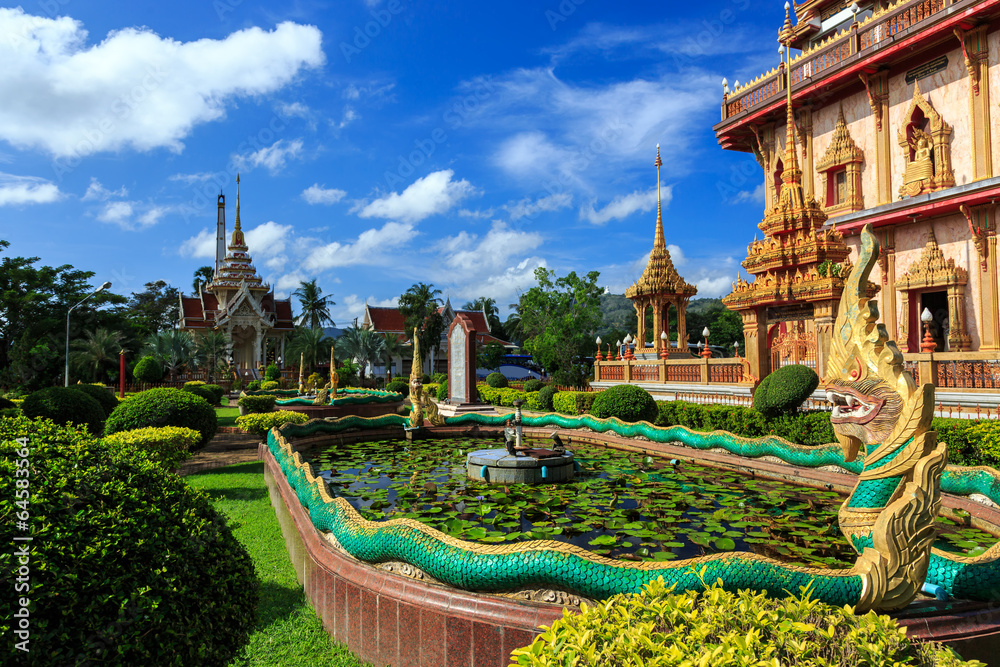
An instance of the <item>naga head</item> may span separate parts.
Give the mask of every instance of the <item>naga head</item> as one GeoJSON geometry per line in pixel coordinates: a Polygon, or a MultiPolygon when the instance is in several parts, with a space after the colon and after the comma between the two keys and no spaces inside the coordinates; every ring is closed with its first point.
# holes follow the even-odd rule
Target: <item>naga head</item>
{"type": "Polygon", "coordinates": [[[410,391],[411,396],[419,397],[422,387],[422,380],[423,370],[418,333],[416,326],[413,331],[413,346],[411,370],[409,381],[410,391]]]}
{"type": "MultiPolygon", "coordinates": [[[[907,408],[918,408],[916,402],[922,394],[903,365],[903,358],[895,342],[890,340],[884,325],[876,323],[879,315],[877,304],[867,296],[868,278],[878,258],[879,248],[870,226],[866,224],[860,236],[861,243],[857,265],[846,280],[832,334],[832,343],[827,365],[826,378],[827,399],[834,404],[831,420],[836,435],[844,450],[846,461],[854,460],[861,446],[886,442],[919,425],[904,416],[907,408]]],[[[919,411],[927,416],[918,420],[924,430],[929,425],[931,405],[919,406],[919,411]]]]}

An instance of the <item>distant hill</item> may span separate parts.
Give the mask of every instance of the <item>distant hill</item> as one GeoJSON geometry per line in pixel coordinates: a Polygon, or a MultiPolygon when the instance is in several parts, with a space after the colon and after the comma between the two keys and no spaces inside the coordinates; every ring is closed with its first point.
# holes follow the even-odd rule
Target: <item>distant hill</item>
{"type": "Polygon", "coordinates": [[[343,335],[344,331],[342,328],[334,327],[324,327],[323,331],[325,335],[336,339],[343,335]]]}
{"type": "Polygon", "coordinates": [[[602,323],[596,334],[603,335],[612,330],[634,331],[636,327],[636,314],[631,301],[621,294],[604,294],[600,295],[602,323]]]}

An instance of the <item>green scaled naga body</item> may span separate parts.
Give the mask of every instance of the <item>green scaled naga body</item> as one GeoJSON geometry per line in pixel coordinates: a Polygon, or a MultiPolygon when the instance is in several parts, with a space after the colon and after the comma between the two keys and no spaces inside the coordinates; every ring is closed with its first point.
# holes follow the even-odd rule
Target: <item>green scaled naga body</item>
{"type": "MultiPolygon", "coordinates": [[[[777,596],[795,594],[808,585],[815,597],[829,603],[853,605],[857,612],[897,610],[912,601],[927,580],[954,596],[969,599],[1000,599],[999,544],[978,558],[955,557],[932,549],[947,451],[929,428],[934,397],[932,385],[917,386],[903,367],[902,356],[877,320],[877,306],[867,298],[868,277],[879,255],[875,238],[867,227],[862,233],[858,266],[847,279],[834,329],[827,374],[827,395],[835,404],[832,420],[840,444],[808,449],[773,438],[745,439],[726,432],[697,433],[681,427],[659,428],[645,422],[626,424],[618,420],[548,414],[524,418],[527,426],[582,428],[628,436],[640,435],[657,442],[678,442],[701,449],[720,447],[745,456],[778,455],[799,465],[839,464],[859,474],[858,484],[839,510],[840,526],[859,554],[850,570],[797,567],[751,553],[717,554],[680,561],[632,563],[609,559],[562,542],[537,541],[514,544],[483,544],[459,540],[409,518],[375,522],[364,519],[345,499],[334,497],[285,438],[356,428],[421,425],[427,404],[420,398],[419,366],[414,365],[410,397],[414,406],[409,419],[394,415],[372,418],[351,417],[271,430],[267,444],[317,529],[325,531],[336,545],[357,559],[370,563],[401,561],[415,566],[437,581],[466,590],[501,592],[544,587],[600,600],[619,593],[634,593],[658,577],[681,590],[701,588],[719,579],[728,590],[753,589],[777,596]],[[857,457],[864,447],[863,464],[857,457]]],[[[504,425],[502,416],[468,414],[447,418],[447,425],[504,425]]],[[[987,474],[986,486],[998,480],[987,474]]]]}

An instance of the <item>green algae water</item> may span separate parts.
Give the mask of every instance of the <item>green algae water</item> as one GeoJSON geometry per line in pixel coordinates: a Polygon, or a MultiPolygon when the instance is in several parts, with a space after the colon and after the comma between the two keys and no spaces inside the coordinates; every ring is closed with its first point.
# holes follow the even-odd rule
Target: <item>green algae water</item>
{"type": "MultiPolygon", "coordinates": [[[[837,511],[846,496],[835,491],[811,488],[681,461],[675,466],[670,460],[591,445],[571,446],[581,470],[573,481],[556,485],[522,486],[495,486],[466,479],[465,462],[468,452],[503,447],[498,440],[468,439],[444,439],[409,442],[397,440],[340,444],[312,452],[311,465],[328,483],[333,494],[347,499],[367,519],[375,521],[410,517],[460,539],[493,544],[548,539],[570,543],[607,557],[629,561],[664,561],[731,551],[750,551],[796,565],[849,568],[857,557],[837,526],[837,511]]],[[[977,555],[997,541],[989,533],[940,517],[938,547],[962,555],[977,555]]]]}

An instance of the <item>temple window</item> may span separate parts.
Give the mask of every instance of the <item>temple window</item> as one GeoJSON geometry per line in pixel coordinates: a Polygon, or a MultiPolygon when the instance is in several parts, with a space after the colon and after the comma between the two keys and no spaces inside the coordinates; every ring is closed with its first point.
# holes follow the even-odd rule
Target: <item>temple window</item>
{"type": "Polygon", "coordinates": [[[864,157],[863,151],[856,144],[850,134],[841,107],[834,129],[830,145],[822,158],[817,165],[817,170],[825,179],[826,188],[825,211],[829,216],[863,209],[864,204],[862,194],[861,167],[864,157]]]}
{"type": "Polygon", "coordinates": [[[899,146],[903,149],[904,164],[902,184],[899,191],[900,198],[911,197],[927,192],[932,192],[953,186],[955,182],[951,164],[950,147],[951,128],[920,93],[919,85],[915,84],[914,95],[909,108],[904,118],[909,119],[906,124],[899,128],[897,138],[899,146]]]}

